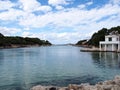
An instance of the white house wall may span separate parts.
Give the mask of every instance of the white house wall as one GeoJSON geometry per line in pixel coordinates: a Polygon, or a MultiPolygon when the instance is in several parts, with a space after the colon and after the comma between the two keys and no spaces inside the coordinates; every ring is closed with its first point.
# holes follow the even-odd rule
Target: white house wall
{"type": "Polygon", "coordinates": [[[108,38],[105,38],[105,41],[108,41],[108,38]]]}
{"type": "Polygon", "coordinates": [[[110,36],[106,36],[105,38],[105,42],[106,41],[112,42],[113,41],[117,41],[117,38],[119,38],[119,36],[112,36],[114,37],[110,36]],[[109,39],[109,38],[113,38],[112,39],[112,41],[108,41],[110,40],[109,39]]]}
{"type": "Polygon", "coordinates": [[[106,51],[112,51],[112,44],[108,44],[106,47],[106,51]]]}
{"type": "Polygon", "coordinates": [[[112,40],[113,41],[117,41],[117,37],[113,37],[112,40]]]}

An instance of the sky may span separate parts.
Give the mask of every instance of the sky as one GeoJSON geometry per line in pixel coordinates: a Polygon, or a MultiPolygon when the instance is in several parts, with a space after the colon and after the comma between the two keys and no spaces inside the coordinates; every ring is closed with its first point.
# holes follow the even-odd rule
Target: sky
{"type": "Polygon", "coordinates": [[[85,39],[89,39],[93,33],[94,33],[103,28],[108,28],[108,29],[112,27],[120,26],[120,0],[0,0],[0,33],[1,33],[6,36],[13,36],[32,37],[37,37],[41,39],[48,40],[53,44],[58,44],[75,43],[80,40],[85,39]]]}

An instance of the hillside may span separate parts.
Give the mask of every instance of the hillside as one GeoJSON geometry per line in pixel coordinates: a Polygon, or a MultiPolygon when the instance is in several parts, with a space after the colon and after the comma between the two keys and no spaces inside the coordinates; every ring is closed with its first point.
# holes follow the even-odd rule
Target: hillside
{"type": "Polygon", "coordinates": [[[16,37],[11,36],[7,37],[9,36],[4,36],[4,35],[0,33],[0,47],[4,48],[9,47],[14,47],[12,46],[17,47],[22,47],[31,46],[38,45],[36,46],[47,45],[51,45],[51,43],[49,41],[41,40],[38,38],[31,38],[27,37],[23,38],[25,37],[20,37],[16,36],[16,37]]]}
{"type": "Polygon", "coordinates": [[[81,40],[77,42],[76,45],[85,45],[87,42],[87,40],[81,40]]]}
{"type": "MultiPolygon", "coordinates": [[[[113,31],[118,31],[119,34],[120,34],[120,26],[117,26],[117,27],[112,27],[113,28],[107,29],[107,28],[104,28],[95,33],[92,36],[87,42],[83,44],[82,43],[79,44],[79,42],[82,42],[82,40],[79,41],[76,43],[76,45],[87,45],[87,46],[96,46],[96,47],[99,47],[99,41],[104,41],[105,40],[105,35],[107,35],[113,31]]],[[[84,40],[83,41],[84,41],[84,40]]]]}

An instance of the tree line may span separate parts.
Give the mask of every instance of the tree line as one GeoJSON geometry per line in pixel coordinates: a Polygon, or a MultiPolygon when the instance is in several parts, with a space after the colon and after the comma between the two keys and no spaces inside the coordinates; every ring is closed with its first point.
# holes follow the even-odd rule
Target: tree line
{"type": "Polygon", "coordinates": [[[17,36],[14,37],[12,36],[4,36],[4,35],[0,33],[0,47],[10,47],[12,45],[18,45],[22,46],[33,45],[51,45],[51,43],[49,41],[45,40],[41,40],[38,38],[34,38],[24,37],[26,38],[17,36]]]}

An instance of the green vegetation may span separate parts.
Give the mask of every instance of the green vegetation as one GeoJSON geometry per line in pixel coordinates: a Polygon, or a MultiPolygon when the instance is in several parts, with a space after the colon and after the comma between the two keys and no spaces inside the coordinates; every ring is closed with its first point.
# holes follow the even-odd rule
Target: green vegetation
{"type": "Polygon", "coordinates": [[[98,48],[99,44],[99,41],[104,41],[105,39],[105,35],[107,34],[108,30],[105,28],[102,29],[98,31],[98,32],[93,34],[91,39],[87,42],[88,45],[97,46],[98,48]]]}
{"type": "Polygon", "coordinates": [[[49,41],[41,40],[38,38],[32,38],[26,37],[26,38],[15,36],[17,37],[11,37],[5,36],[0,33],[0,47],[12,47],[12,45],[18,46],[21,47],[32,45],[40,45],[38,46],[43,45],[51,45],[51,43],[49,41]]]}
{"type": "Polygon", "coordinates": [[[76,45],[83,45],[88,41],[86,40],[81,40],[77,42],[76,45]]]}
{"type": "MultiPolygon", "coordinates": [[[[108,29],[104,28],[93,34],[90,40],[89,40],[85,43],[84,44],[84,45],[93,46],[99,47],[99,43],[100,41],[104,41],[105,39],[105,35],[107,35],[114,31],[118,31],[119,35],[120,33],[120,26],[116,26],[118,27],[113,27],[110,29],[108,29]]],[[[81,44],[77,44],[75,45],[79,45],[81,44]]],[[[79,42],[80,42],[80,41],[79,40],[79,42]]]]}

